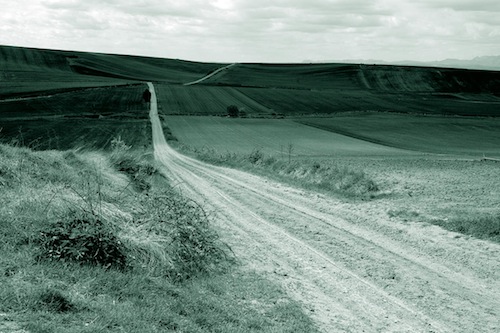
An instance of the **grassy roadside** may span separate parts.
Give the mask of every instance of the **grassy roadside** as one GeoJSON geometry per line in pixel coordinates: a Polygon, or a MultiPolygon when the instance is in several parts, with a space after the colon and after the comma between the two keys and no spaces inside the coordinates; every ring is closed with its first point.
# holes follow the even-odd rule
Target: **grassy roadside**
{"type": "MultiPolygon", "coordinates": [[[[174,141],[172,145],[182,152],[206,162],[216,165],[233,167],[268,177],[274,178],[280,181],[305,188],[331,193],[352,199],[371,199],[376,197],[379,191],[379,186],[365,173],[361,171],[338,166],[333,162],[301,160],[268,155],[257,149],[248,154],[225,152],[218,151],[209,147],[196,148],[174,141]]],[[[293,151],[293,145],[288,148],[293,151]]]]}
{"type": "Polygon", "coordinates": [[[154,165],[145,161],[143,152],[134,151],[117,139],[111,156],[94,152],[54,151],[36,152],[29,149],[0,145],[0,249],[0,313],[5,313],[0,322],[0,332],[6,327],[20,327],[33,332],[315,332],[314,325],[297,304],[289,300],[279,288],[255,274],[240,271],[229,250],[210,227],[210,220],[200,207],[169,189],[164,179],[156,174],[154,165]]]}
{"type": "Polygon", "coordinates": [[[468,216],[456,217],[446,220],[432,220],[430,223],[440,226],[445,229],[450,231],[459,233],[481,239],[488,240],[493,242],[500,243],[500,215],[487,214],[483,214],[478,216],[468,216]]]}
{"type": "Polygon", "coordinates": [[[473,212],[459,211],[454,211],[446,210],[440,213],[448,218],[439,218],[426,216],[426,214],[422,214],[417,211],[409,209],[395,209],[388,212],[389,217],[394,218],[398,218],[404,222],[413,221],[420,221],[441,227],[446,230],[473,237],[478,239],[487,240],[493,242],[500,243],[500,215],[497,213],[489,213],[478,211],[473,212]]]}
{"type": "MultiPolygon", "coordinates": [[[[283,158],[267,155],[258,150],[256,150],[249,154],[242,154],[218,151],[209,147],[197,148],[184,145],[174,140],[171,144],[183,153],[212,164],[240,169],[263,176],[273,178],[279,181],[301,187],[339,195],[344,198],[362,200],[377,198],[380,194],[378,185],[365,173],[343,167],[336,166],[334,162],[318,162],[306,160],[298,160],[283,158]]],[[[487,214],[480,212],[471,214],[452,212],[446,212],[447,219],[425,219],[424,221],[441,227],[447,230],[494,242],[500,242],[500,217],[496,214],[487,214]]],[[[390,210],[389,216],[412,220],[420,216],[413,211],[397,210],[390,210]]]]}

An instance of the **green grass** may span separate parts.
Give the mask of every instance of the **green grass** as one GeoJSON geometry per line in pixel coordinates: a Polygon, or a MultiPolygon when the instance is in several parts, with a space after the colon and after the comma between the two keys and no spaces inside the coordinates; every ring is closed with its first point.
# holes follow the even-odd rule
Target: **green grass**
{"type": "Polygon", "coordinates": [[[0,310],[9,313],[9,318],[32,332],[169,332],[173,331],[190,332],[316,332],[315,328],[297,305],[285,298],[280,290],[257,275],[250,273],[234,272],[216,276],[205,277],[187,282],[181,285],[173,284],[167,280],[137,274],[106,271],[92,267],[79,267],[54,263],[50,265],[29,267],[32,269],[18,269],[9,278],[1,277],[3,287],[0,293],[3,302],[0,310]],[[31,281],[19,281],[27,276],[31,276],[31,281]]]}
{"type": "MultiPolygon", "coordinates": [[[[380,189],[376,182],[367,174],[361,170],[338,165],[332,160],[295,159],[289,156],[268,155],[257,149],[248,154],[242,153],[233,153],[226,151],[218,151],[209,147],[196,148],[174,143],[174,146],[182,152],[193,156],[201,160],[215,165],[226,166],[245,170],[266,177],[270,177],[289,184],[332,194],[340,195],[346,198],[369,199],[376,197],[380,189]]],[[[293,152],[293,145],[284,148],[293,152]]]]}
{"type": "Polygon", "coordinates": [[[376,91],[359,87],[355,89],[348,89],[344,87],[339,87],[328,89],[313,88],[309,89],[295,89],[263,87],[259,88],[251,87],[198,85],[192,86],[157,84],[157,91],[163,113],[170,115],[226,115],[226,106],[235,105],[245,111],[247,117],[263,118],[316,115],[321,114],[333,114],[356,111],[396,112],[415,114],[434,114],[484,116],[499,116],[498,109],[500,99],[491,93],[419,93],[404,91],[400,92],[388,91],[376,91]]]}
{"type": "Polygon", "coordinates": [[[498,111],[500,86],[500,75],[493,71],[478,71],[396,66],[372,66],[349,64],[239,64],[232,67],[222,75],[211,78],[203,83],[238,88],[237,90],[274,113],[288,115],[302,115],[324,113],[334,113],[350,111],[383,111],[422,114],[442,114],[499,117],[498,111]]]}
{"type": "MultiPolygon", "coordinates": [[[[297,304],[288,299],[279,288],[254,273],[241,271],[230,252],[210,226],[211,222],[202,208],[169,189],[165,179],[154,172],[154,165],[144,162],[144,151],[136,151],[116,139],[111,156],[100,152],[48,151],[40,152],[0,144],[0,236],[2,240],[0,247],[0,313],[7,313],[6,319],[31,332],[147,332],[170,331],[199,332],[315,332],[314,325],[297,304]],[[86,260],[84,254],[97,257],[86,248],[101,249],[99,242],[119,244],[126,259],[126,266],[117,266],[98,261],[86,260]],[[136,176],[151,186],[139,192],[134,186],[136,176]],[[128,168],[122,172],[115,170],[126,160],[128,168]],[[50,242],[52,236],[60,237],[61,243],[50,242]],[[90,242],[87,236],[100,235],[90,242]],[[153,172],[141,172],[145,168],[153,172]],[[74,221],[86,221],[83,225],[74,221]]],[[[107,252],[110,257],[116,256],[113,252],[107,252]]]]}
{"type": "Polygon", "coordinates": [[[59,94],[51,97],[5,102],[0,102],[0,116],[2,120],[0,127],[0,142],[21,146],[28,146],[36,150],[51,149],[58,149],[62,150],[75,148],[98,149],[110,150],[112,138],[120,136],[130,145],[136,148],[142,148],[151,144],[151,131],[148,113],[148,106],[140,100],[146,84],[126,86],[88,89],[59,94]]]}
{"type": "Polygon", "coordinates": [[[265,153],[282,157],[286,156],[285,148],[290,144],[294,145],[293,159],[302,158],[338,158],[352,156],[379,156],[388,157],[409,154],[398,149],[382,146],[330,132],[321,130],[286,119],[238,119],[223,117],[166,116],[163,123],[171,129],[172,134],[181,142],[189,146],[200,149],[207,146],[221,152],[231,152],[249,154],[255,149],[260,149],[265,153]]]}
{"type": "Polygon", "coordinates": [[[85,118],[83,117],[102,116],[117,118],[138,115],[147,114],[147,108],[142,100],[142,92],[148,87],[144,84],[140,83],[113,87],[104,87],[81,89],[73,91],[46,96],[41,96],[30,99],[12,100],[0,103],[0,115],[3,119],[16,118],[31,118],[53,116],[63,116],[67,118],[76,117],[85,118]]]}
{"type": "Polygon", "coordinates": [[[439,116],[420,116],[386,113],[373,113],[356,113],[334,117],[300,118],[296,121],[313,127],[387,146],[417,151],[445,154],[464,154],[480,156],[484,154],[488,156],[500,156],[500,121],[496,118],[449,117],[439,116]]]}
{"type": "Polygon", "coordinates": [[[175,85],[157,84],[155,86],[159,102],[159,110],[166,115],[187,115],[227,115],[227,106],[232,105],[236,105],[250,117],[263,117],[261,116],[271,117],[273,111],[260,104],[233,87],[218,87],[198,85],[188,86],[175,85]]]}
{"type": "Polygon", "coordinates": [[[495,71],[483,71],[403,66],[365,65],[349,64],[239,64],[226,71],[224,75],[213,77],[203,83],[208,84],[215,84],[269,88],[308,89],[370,90],[379,91],[422,93],[480,92],[489,93],[498,93],[500,81],[500,74],[495,71]]]}
{"type": "Polygon", "coordinates": [[[489,93],[485,94],[459,93],[446,94],[440,93],[424,93],[385,91],[376,91],[369,89],[345,89],[341,88],[324,90],[314,88],[310,89],[259,88],[241,87],[236,89],[249,98],[273,111],[269,112],[291,117],[323,114],[333,114],[356,111],[396,112],[414,114],[488,116],[499,117],[498,108],[500,99],[489,93]]]}
{"type": "Polygon", "coordinates": [[[191,62],[179,60],[132,56],[95,53],[49,50],[4,46],[0,46],[0,76],[5,79],[0,80],[0,98],[30,96],[42,93],[64,91],[81,87],[88,87],[111,86],[136,82],[151,81],[151,80],[174,83],[178,84],[193,81],[222,66],[222,64],[191,62]]]}

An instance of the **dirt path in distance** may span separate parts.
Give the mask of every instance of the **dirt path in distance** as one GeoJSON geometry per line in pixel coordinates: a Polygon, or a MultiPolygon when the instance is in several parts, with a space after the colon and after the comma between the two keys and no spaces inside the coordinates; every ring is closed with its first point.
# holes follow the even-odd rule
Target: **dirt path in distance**
{"type": "Polygon", "coordinates": [[[422,230],[413,225],[395,225],[386,219],[385,208],[369,203],[347,203],[309,191],[301,190],[236,170],[213,166],[182,155],[171,148],[166,142],[158,116],[154,86],[149,84],[152,97],[150,116],[152,125],[155,158],[163,165],[162,171],[184,194],[201,203],[217,216],[216,226],[247,269],[255,270],[280,284],[291,296],[302,304],[323,332],[494,332],[500,330],[498,323],[500,316],[500,245],[486,242],[456,239],[437,229],[422,230]]]}
{"type": "Polygon", "coordinates": [[[194,85],[202,82],[228,69],[237,64],[234,63],[229,65],[228,65],[218,69],[200,79],[187,83],[184,84],[184,86],[194,85]]]}

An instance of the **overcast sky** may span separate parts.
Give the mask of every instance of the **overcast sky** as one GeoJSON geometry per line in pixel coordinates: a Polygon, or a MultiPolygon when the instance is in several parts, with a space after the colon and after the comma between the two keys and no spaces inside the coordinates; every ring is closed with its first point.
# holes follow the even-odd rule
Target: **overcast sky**
{"type": "Polygon", "coordinates": [[[292,62],[352,59],[378,59],[387,61],[408,60],[442,60],[446,58],[467,59],[485,55],[500,55],[500,0],[214,0],[0,0],[0,44],[44,48],[153,56],[201,61],[240,62],[292,62]]]}

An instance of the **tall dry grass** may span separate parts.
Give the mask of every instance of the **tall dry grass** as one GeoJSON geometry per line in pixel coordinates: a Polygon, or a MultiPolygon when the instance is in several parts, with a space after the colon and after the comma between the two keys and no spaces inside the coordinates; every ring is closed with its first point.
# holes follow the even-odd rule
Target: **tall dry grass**
{"type": "MultiPolygon", "coordinates": [[[[143,178],[152,188],[141,191],[134,187],[133,173],[117,172],[113,159],[103,153],[81,152],[38,152],[0,144],[0,277],[0,311],[11,326],[33,332],[147,332],[170,331],[203,332],[268,332],[315,331],[314,325],[296,304],[287,299],[281,290],[259,276],[240,272],[232,263],[232,256],[210,225],[210,219],[199,206],[184,198],[153,176],[143,178]],[[122,255],[106,250],[118,244],[122,255]],[[108,265],[124,257],[126,265],[108,265]],[[263,307],[255,307],[253,302],[247,302],[248,295],[263,307]],[[86,249],[104,251],[104,255],[86,249]]],[[[126,155],[135,156],[134,152],[128,151],[126,155]]],[[[0,322],[0,331],[5,328],[0,322]]]]}
{"type": "Polygon", "coordinates": [[[369,199],[375,197],[380,190],[379,186],[369,175],[362,171],[339,166],[333,161],[319,161],[300,159],[293,159],[289,156],[284,158],[280,156],[265,154],[261,149],[255,149],[247,154],[218,151],[210,147],[197,148],[176,143],[175,147],[184,153],[191,155],[203,161],[217,165],[239,168],[266,176],[271,177],[300,186],[319,190],[351,198],[369,199]]]}

